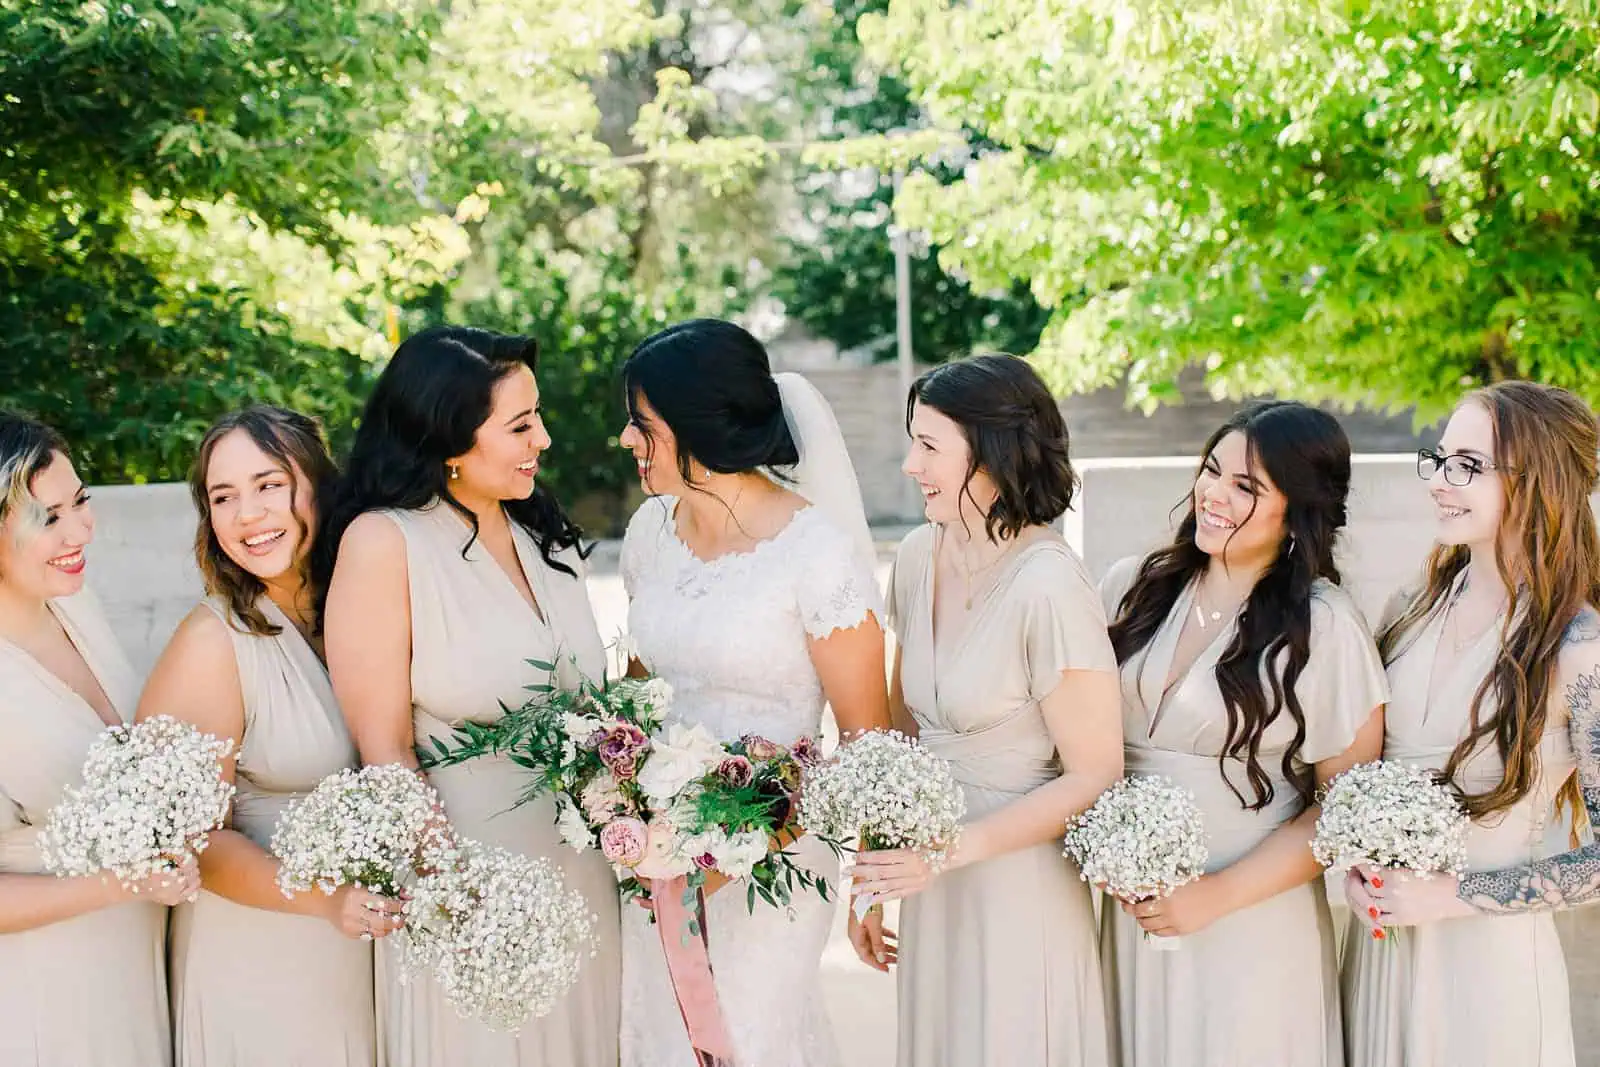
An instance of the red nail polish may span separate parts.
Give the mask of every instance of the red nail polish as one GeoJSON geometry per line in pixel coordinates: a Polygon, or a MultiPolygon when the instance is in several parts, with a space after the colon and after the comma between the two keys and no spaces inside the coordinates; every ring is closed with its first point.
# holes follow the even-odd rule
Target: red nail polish
{"type": "Polygon", "coordinates": [[[1375,887],[1380,889],[1383,888],[1384,883],[1380,877],[1374,876],[1371,881],[1371,884],[1375,887]]]}
{"type": "Polygon", "coordinates": [[[1379,917],[1379,910],[1374,906],[1370,906],[1368,910],[1369,916],[1375,920],[1379,917]]]}

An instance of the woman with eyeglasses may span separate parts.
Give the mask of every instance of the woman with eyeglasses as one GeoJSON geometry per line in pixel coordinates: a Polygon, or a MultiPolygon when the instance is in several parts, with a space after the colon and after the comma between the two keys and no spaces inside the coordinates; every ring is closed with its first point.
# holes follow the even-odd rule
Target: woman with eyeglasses
{"type": "Polygon", "coordinates": [[[1437,451],[1421,451],[1417,466],[1434,500],[1439,538],[1418,586],[1394,598],[1378,639],[1392,689],[1385,730],[1384,757],[1436,768],[1456,791],[1471,817],[1467,869],[1460,877],[1357,869],[1348,875],[1344,890],[1354,913],[1343,974],[1347,1060],[1350,1067],[1566,1067],[1575,1063],[1566,968],[1551,911],[1600,899],[1600,844],[1589,841],[1588,825],[1600,819],[1600,541],[1590,507],[1600,443],[1594,412],[1566,390],[1513,381],[1472,393],[1455,410],[1437,451]]]}

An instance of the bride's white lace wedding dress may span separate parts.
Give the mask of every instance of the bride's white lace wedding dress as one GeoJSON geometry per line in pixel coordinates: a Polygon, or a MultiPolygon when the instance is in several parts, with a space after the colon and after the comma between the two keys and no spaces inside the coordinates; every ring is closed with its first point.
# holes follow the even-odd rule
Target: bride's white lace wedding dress
{"type": "MultiPolygon", "coordinates": [[[[848,538],[813,505],[797,512],[786,528],[748,552],[702,561],[677,537],[672,497],[648,499],[629,523],[621,556],[622,577],[630,597],[629,630],[642,662],[674,688],[673,719],[704,726],[724,741],[754,733],[783,744],[819,732],[824,697],[808,653],[808,639],[853,627],[880,610],[877,583],[848,538]]],[[[835,1067],[840,1061],[821,996],[819,965],[836,907],[812,893],[798,894],[789,913],[757,900],[753,915],[748,909],[744,885],[735,883],[708,898],[706,927],[711,964],[737,1067],[835,1067]]],[[[695,1061],[670,984],[658,932],[641,907],[629,906],[623,915],[622,1067],[694,1067],[695,1061]]],[[[837,883],[838,863],[822,843],[808,836],[792,847],[803,865],[837,883]]]]}

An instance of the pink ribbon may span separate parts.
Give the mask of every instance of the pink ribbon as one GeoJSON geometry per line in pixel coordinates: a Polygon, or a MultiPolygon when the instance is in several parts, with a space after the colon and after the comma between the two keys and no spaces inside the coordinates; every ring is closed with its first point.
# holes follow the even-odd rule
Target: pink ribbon
{"type": "Polygon", "coordinates": [[[733,1067],[732,1048],[721,1013],[709,957],[703,891],[695,889],[695,909],[692,915],[684,903],[687,887],[687,877],[650,880],[650,899],[675,996],[699,1067],[733,1067]]]}

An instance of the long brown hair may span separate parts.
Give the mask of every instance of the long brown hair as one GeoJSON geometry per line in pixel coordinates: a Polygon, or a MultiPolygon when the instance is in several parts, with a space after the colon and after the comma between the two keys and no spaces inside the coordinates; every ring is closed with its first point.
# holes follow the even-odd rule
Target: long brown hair
{"type": "MultiPolygon", "coordinates": [[[[1476,819],[1511,808],[1530,793],[1539,775],[1538,748],[1543,738],[1565,630],[1586,605],[1600,603],[1600,540],[1588,498],[1595,488],[1600,437],[1594,412],[1576,396],[1560,388],[1522,381],[1498,383],[1470,394],[1461,402],[1480,404],[1494,423],[1494,470],[1478,476],[1503,476],[1505,504],[1498,533],[1497,569],[1510,604],[1494,665],[1473,699],[1467,735],[1456,745],[1442,773],[1457,787],[1468,813],[1476,819]],[[1492,788],[1477,794],[1461,791],[1458,775],[1469,758],[1491,737],[1505,767],[1503,778],[1492,788]]],[[[1422,589],[1379,637],[1379,647],[1386,664],[1396,656],[1407,634],[1440,606],[1471,557],[1466,546],[1440,546],[1429,555],[1422,589]]]]}
{"type": "MultiPolygon", "coordinates": [[[[1223,779],[1245,807],[1258,811],[1270,803],[1276,791],[1258,759],[1265,730],[1285,711],[1295,724],[1295,734],[1282,759],[1283,774],[1307,804],[1314,798],[1315,774],[1298,761],[1308,731],[1295,685],[1310,659],[1311,595],[1317,580],[1341,581],[1333,555],[1338,533],[1345,524],[1351,465],[1349,441],[1336,418],[1313,408],[1293,402],[1262,402],[1244,408],[1210,436],[1201,453],[1202,466],[1225,436],[1236,431],[1246,437],[1251,470],[1258,462],[1286,499],[1285,536],[1275,559],[1253,587],[1238,618],[1237,631],[1218,661],[1215,674],[1228,715],[1226,742],[1217,758],[1223,779]],[[1230,760],[1243,760],[1253,799],[1248,800],[1227,774],[1230,760]]],[[[1192,488],[1174,541],[1145,558],[1109,629],[1117,661],[1122,664],[1152,641],[1185,588],[1206,569],[1212,558],[1195,544],[1197,520],[1192,488]]]]}
{"type": "Polygon", "coordinates": [[[268,620],[256,605],[266,585],[230,558],[218,542],[211,520],[210,497],[205,484],[211,457],[220,441],[235,431],[244,431],[258,448],[281,464],[291,476],[298,470],[310,484],[316,524],[309,528],[299,513],[296,481],[290,480],[291,512],[299,528],[301,557],[296,566],[314,605],[323,601],[312,569],[312,553],[337,473],[318,422],[296,411],[259,403],[222,417],[210,427],[202,439],[188,482],[199,518],[195,540],[195,556],[207,593],[222,598],[235,616],[251,634],[274,636],[282,629],[268,620]]]}

